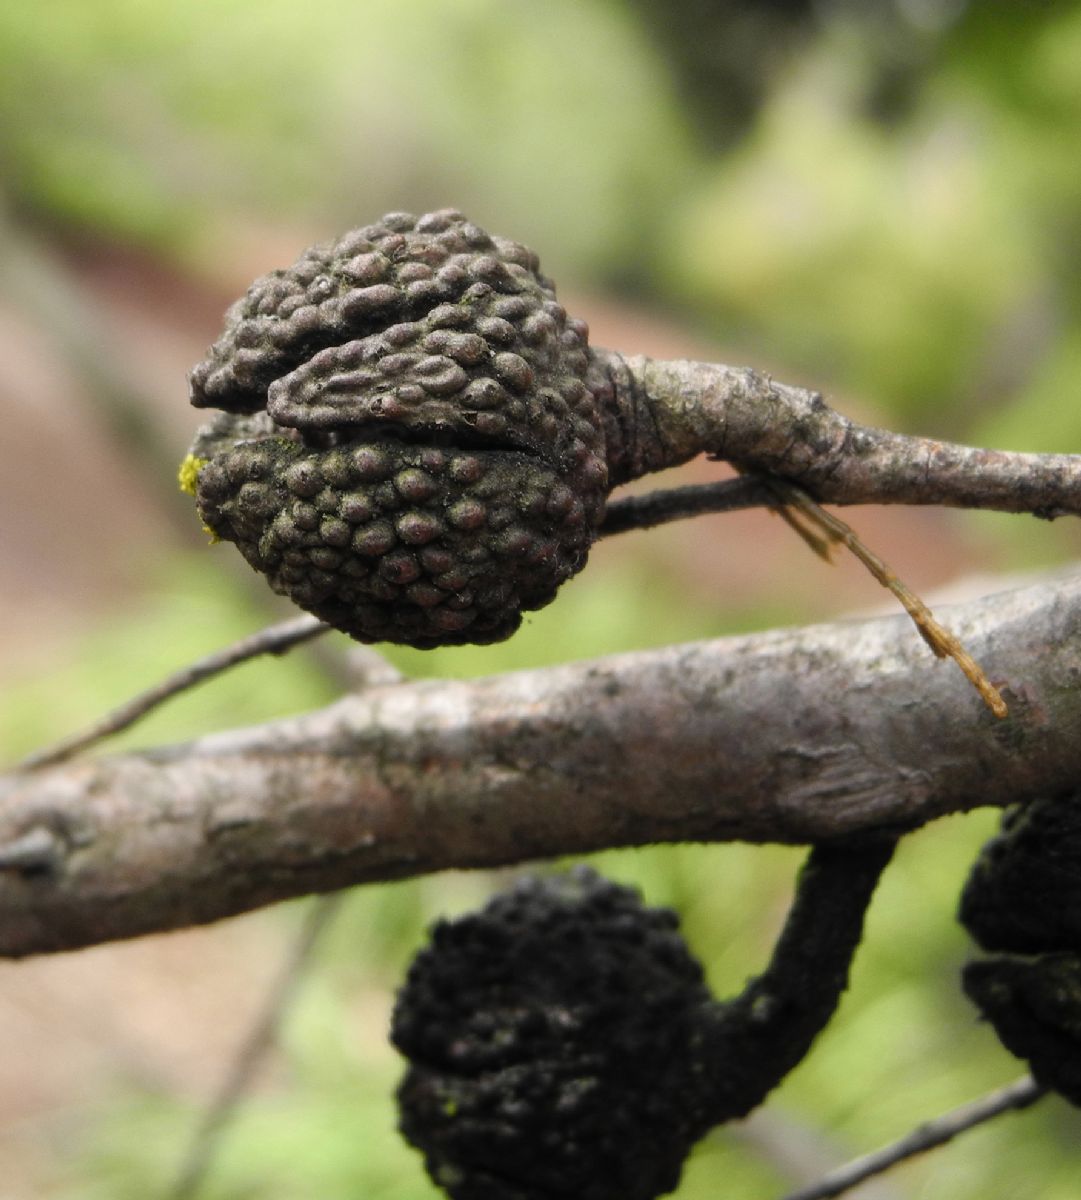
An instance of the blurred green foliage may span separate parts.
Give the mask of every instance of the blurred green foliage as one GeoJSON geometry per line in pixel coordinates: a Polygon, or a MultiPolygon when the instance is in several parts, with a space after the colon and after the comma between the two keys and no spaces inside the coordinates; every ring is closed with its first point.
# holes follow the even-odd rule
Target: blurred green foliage
{"type": "MultiPolygon", "coordinates": [[[[782,355],[814,380],[866,398],[912,425],[978,438],[1002,406],[1027,411],[1026,390],[1056,353],[1059,336],[1079,323],[1078,222],[1081,211],[1081,173],[1076,168],[1076,140],[1081,124],[1081,93],[1076,66],[1081,50],[1081,12],[1076,5],[973,5],[937,48],[934,65],[903,120],[883,124],[866,110],[874,68],[842,27],[814,42],[773,92],[741,146],[715,163],[693,201],[672,211],[672,286],[690,291],[714,318],[744,331],[764,356],[782,355]]],[[[1064,397],[1060,417],[1074,422],[1073,407],[1064,397]]]]}
{"type": "MultiPolygon", "coordinates": [[[[881,30],[854,16],[860,4],[797,5],[800,37],[739,35],[769,58],[768,85],[743,90],[730,113],[697,103],[673,64],[694,61],[699,101],[726,30],[719,18],[683,56],[674,42],[694,37],[693,2],[672,4],[671,38],[655,40],[657,11],[614,0],[366,0],[223,0],[157,5],[138,0],[44,0],[0,6],[0,188],[25,221],[135,243],[181,270],[201,273],[238,228],[300,224],[334,232],[390,209],[460,205],[482,224],[536,246],[551,273],[597,289],[618,281],[764,365],[866,402],[891,423],[1023,449],[1074,450],[1081,434],[1076,382],[1081,371],[1081,4],[893,4],[893,20],[909,39],[886,55],[881,30]]],[[[414,1200],[435,1194],[395,1132],[391,1091],[399,1069],[384,1035],[392,990],[432,918],[481,902],[493,883],[486,875],[455,875],[356,892],[283,1031],[288,1084],[252,1098],[227,1143],[206,1198],[414,1200]]],[[[965,865],[995,822],[984,813],[941,823],[909,839],[877,896],[850,992],[838,1020],[775,1098],[779,1111],[826,1137],[831,1160],[861,1151],[1018,1073],[959,997],[957,975],[967,944],[951,918],[965,865]]],[[[84,722],[186,661],[250,630],[261,618],[211,561],[162,563],[157,604],[70,647],[68,667],[0,692],[0,749],[8,759],[84,722]]],[[[613,558],[605,571],[587,572],[504,646],[392,655],[409,674],[472,675],[717,634],[777,616],[800,619],[793,596],[774,614],[697,610],[647,563],[613,558]]],[[[598,855],[600,867],[677,910],[719,993],[734,991],[762,963],[781,920],[799,853],[788,848],[662,847],[598,855]]],[[[938,1200],[1065,1199],[1076,1195],[1078,1115],[1051,1101],[902,1169],[896,1194],[938,1200]]],[[[110,1106],[57,1169],[56,1200],[139,1200],[166,1187],[194,1112],[175,1097],[139,1093],[110,1106]]],[[[157,742],[315,706],[333,693],[316,660],[304,652],[246,666],[171,705],[120,744],[157,742]]],[[[716,1133],[696,1153],[678,1194],[683,1199],[777,1195],[785,1183],[735,1130],[716,1133]]],[[[973,528],[1013,546],[1016,561],[1047,560],[1063,547],[1017,519],[973,518],[973,528]]],[[[284,937],[298,919],[298,904],[280,912],[284,937]]]]}
{"type": "Polygon", "coordinates": [[[5,187],[22,207],[189,255],[215,224],[233,219],[317,220],[334,233],[396,208],[418,211],[454,203],[491,227],[548,249],[549,266],[573,264],[582,276],[633,257],[691,160],[669,84],[631,22],[615,6],[554,0],[539,6],[495,0],[319,0],[300,9],[289,0],[226,0],[154,6],[138,0],[44,0],[38,5],[5,5],[0,13],[0,159],[5,187]]]}

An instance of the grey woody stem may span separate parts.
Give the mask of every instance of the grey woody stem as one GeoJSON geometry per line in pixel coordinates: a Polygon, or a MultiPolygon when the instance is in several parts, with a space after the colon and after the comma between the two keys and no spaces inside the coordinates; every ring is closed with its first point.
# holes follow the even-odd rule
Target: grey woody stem
{"type": "Polygon", "coordinates": [[[922,1124],[895,1142],[846,1164],[814,1183],[789,1194],[783,1200],[830,1200],[901,1163],[947,1143],[962,1134],[1008,1112],[1025,1110],[1044,1097],[1047,1091],[1030,1076],[1025,1076],[987,1095],[922,1124]]]}
{"type": "Polygon", "coordinates": [[[818,393],[778,382],[754,370],[714,364],[607,355],[607,365],[623,404],[633,408],[637,424],[655,429],[655,440],[638,439],[636,450],[626,457],[631,476],[683,462],[703,452],[746,469],[794,481],[823,503],[937,505],[1029,513],[1046,518],[1081,513],[1081,456],[1022,453],[981,449],[859,425],[831,409],[818,393]]]}
{"type": "Polygon", "coordinates": [[[950,610],[948,620],[986,665],[1010,702],[1010,720],[996,723],[958,673],[934,661],[902,616],[774,632],[470,681],[444,680],[374,686],[316,712],[179,745],[0,777],[0,956],[41,953],[217,919],[292,896],[446,869],[497,865],[658,841],[828,841],[858,833],[901,831],[950,812],[1015,802],[1074,783],[1081,772],[1081,638],[1081,578],[1074,575],[950,610]]]}
{"type": "Polygon", "coordinates": [[[844,845],[815,846],[800,871],[793,902],[765,972],[749,981],[738,997],[714,1005],[703,1041],[702,1063],[712,1064],[716,1123],[748,1115],[807,1054],[814,1040],[829,1022],[848,984],[851,962],[861,940],[865,915],[881,874],[893,855],[896,839],[885,838],[844,845]]]}

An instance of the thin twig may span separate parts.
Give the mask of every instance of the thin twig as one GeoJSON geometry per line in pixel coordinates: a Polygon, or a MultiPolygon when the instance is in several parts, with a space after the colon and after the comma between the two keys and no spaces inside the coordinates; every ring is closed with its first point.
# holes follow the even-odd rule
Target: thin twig
{"type": "MultiPolygon", "coordinates": [[[[641,496],[625,497],[610,503],[599,538],[650,527],[698,515],[735,511],[769,505],[777,511],[819,556],[828,560],[830,542],[844,543],[884,586],[893,592],[912,616],[922,636],[937,655],[953,657],[997,716],[1006,716],[1006,706],[998,692],[952,634],[939,625],[924,603],[864,544],[847,524],[821,508],[801,489],[783,480],[762,476],[744,476],[714,483],[656,490],[641,496]],[[827,533],[824,539],[796,520],[790,508],[798,508],[827,533]]],[[[89,727],[27,756],[15,768],[25,771],[56,765],[126,729],[173,697],[241,663],[264,654],[281,655],[297,645],[326,633],[332,627],[309,615],[271,626],[196,661],[122,704],[89,727]]]]}
{"type": "Polygon", "coordinates": [[[26,757],[16,767],[25,771],[56,765],[105,739],[129,728],[140,719],[173,697],[245,661],[266,654],[281,655],[295,646],[325,633],[331,628],[310,614],[270,626],[206,656],[183,668],[152,687],[138,694],[87,728],[26,757]]]}
{"type": "Polygon", "coordinates": [[[263,1006],[238,1049],[219,1091],[203,1115],[188,1147],[175,1181],[166,1194],[166,1200],[190,1200],[197,1195],[211,1168],[225,1132],[237,1114],[241,1103],[276,1036],[287,1009],[312,961],[318,942],[339,910],[344,892],[317,898],[309,908],[299,935],[291,946],[279,976],[266,995],[263,1006]]]}
{"type": "MultiPolygon", "coordinates": [[[[801,1181],[825,1175],[842,1156],[843,1150],[837,1144],[838,1139],[810,1119],[802,1119],[775,1101],[758,1108],[745,1119],[715,1128],[709,1140],[721,1152],[734,1140],[793,1186],[801,1181]]],[[[889,1176],[882,1176],[868,1182],[860,1194],[860,1200],[909,1200],[889,1176]]]]}
{"type": "MultiPolygon", "coordinates": [[[[125,730],[175,696],[247,660],[266,654],[278,655],[330,631],[331,627],[310,614],[268,627],[188,665],[152,687],[139,693],[88,727],[30,755],[15,765],[17,770],[29,771],[56,765],[125,730]]],[[[644,496],[624,498],[611,504],[600,536],[645,528],[699,514],[730,511],[769,504],[774,496],[767,485],[756,479],[743,478],[712,484],[657,490],[644,496]]],[[[401,676],[382,660],[385,669],[377,672],[379,682],[388,682],[401,676]]],[[[364,669],[364,675],[371,675],[371,662],[364,669]]],[[[378,653],[366,647],[369,656],[378,653]]]]}
{"type": "Polygon", "coordinates": [[[1007,706],[1000,693],[958,639],[939,623],[925,603],[893,571],[886,563],[861,541],[851,526],[822,508],[802,489],[785,481],[768,478],[764,481],[784,503],[778,511],[818,554],[828,560],[828,546],[815,530],[808,530],[796,521],[792,509],[796,509],[824,533],[829,541],[842,544],[865,566],[876,580],[897,598],[913,620],[920,635],[937,657],[953,659],[995,716],[1002,719],[1008,715],[1007,706]]]}
{"type": "Polygon", "coordinates": [[[1046,1090],[1030,1076],[1025,1076],[989,1094],[919,1126],[897,1142],[854,1160],[809,1186],[787,1195],[783,1200],[828,1200],[906,1160],[948,1142],[960,1134],[1009,1111],[1023,1110],[1046,1095],[1046,1090]]]}
{"type": "Polygon", "coordinates": [[[774,504],[774,496],[767,484],[757,477],[742,476],[713,483],[654,490],[646,494],[622,498],[609,503],[604,521],[598,533],[599,538],[629,531],[646,529],[665,523],[694,516],[735,511],[774,504]]]}

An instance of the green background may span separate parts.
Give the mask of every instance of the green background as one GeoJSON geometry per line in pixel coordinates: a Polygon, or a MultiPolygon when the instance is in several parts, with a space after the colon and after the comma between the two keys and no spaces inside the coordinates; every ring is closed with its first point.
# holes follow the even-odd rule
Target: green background
{"type": "MultiPolygon", "coordinates": [[[[32,252],[57,286],[92,303],[125,273],[154,278],[178,324],[212,341],[214,317],[253,273],[286,263],[307,243],[392,210],[458,206],[484,226],[534,246],[564,295],[581,296],[629,351],[644,321],[655,339],[746,362],[830,393],[840,406],[892,427],[1015,449],[1071,451],[1081,442],[1081,168],[1081,5],[924,3],[749,6],[592,0],[315,0],[45,1],[0,6],[0,252],[32,252]]],[[[957,976],[971,948],[952,917],[967,864],[996,823],[992,813],[947,820],[908,838],[876,897],[849,993],[834,1025],[774,1097],[766,1120],[713,1134],[696,1150],[677,1194],[681,1199],[776,1197],[805,1177],[787,1172],[771,1141],[805,1145],[822,1168],[865,1150],[1020,1073],[961,998],[957,976]]],[[[8,759],[66,733],[160,676],[280,614],[178,505],[167,460],[186,451],[183,379],[164,403],[138,395],[143,345],[115,330],[111,343],[82,343],[78,308],[69,327],[0,261],[0,304],[38,325],[58,356],[103,378],[85,397],[124,458],[140,458],[139,493],[167,531],[126,545],[121,601],[60,595],[38,653],[13,653],[0,699],[0,748],[8,759]],[[114,383],[134,384],[121,404],[114,383]]],[[[273,1063],[229,1132],[205,1197],[409,1200],[436,1194],[396,1132],[392,1092],[401,1067],[384,1039],[392,992],[433,918],[482,903],[497,881],[476,872],[359,890],[350,896],[285,1022],[273,1063]]],[[[475,675],[818,618],[882,600],[848,567],[831,576],[793,538],[756,570],[757,543],[729,535],[713,522],[602,546],[588,570],[504,646],[388,655],[411,676],[475,675]]],[[[0,1167],[30,1133],[27,1194],[69,1200],[145,1200],[170,1181],[207,1090],[118,1064],[55,1109],[0,1119],[0,1167]]],[[[677,911],[719,994],[733,991],[764,962],[801,855],[791,848],[663,847],[595,856],[596,865],[677,911]]],[[[1081,1165],[1079,1115],[1052,1099],[896,1171],[878,1196],[947,1200],[1072,1199],[1081,1165]]],[[[855,524],[920,586],[1069,560],[1081,547],[1076,531],[1016,517],[870,513],[855,524]]],[[[121,744],[150,744],[315,706],[335,695],[345,642],[242,668],[157,714],[121,744]]],[[[236,921],[265,964],[283,953],[308,901],[236,921]]],[[[35,497],[19,494],[0,517],[13,531],[31,521],[35,497]]],[[[98,511],[81,540],[104,545],[111,514],[98,511]]],[[[267,972],[242,995],[223,992],[222,1009],[250,1007],[267,972]]],[[[184,989],[219,986],[197,960],[184,989]]],[[[50,473],[50,425],[42,419],[41,471],[50,473]]],[[[145,1000],[118,993],[119,1018],[145,1000]]],[[[201,1079],[225,1070],[218,1053],[201,1079]]]]}

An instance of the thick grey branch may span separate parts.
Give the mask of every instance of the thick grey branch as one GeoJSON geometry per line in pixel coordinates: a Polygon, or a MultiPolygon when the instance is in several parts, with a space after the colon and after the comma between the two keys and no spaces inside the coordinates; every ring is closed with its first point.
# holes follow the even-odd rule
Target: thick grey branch
{"type": "Polygon", "coordinates": [[[471,681],[431,681],[375,687],[307,715],[206,737],[191,743],[16,775],[0,780],[0,953],[17,957],[213,920],[298,894],[452,868],[487,866],[661,840],[820,842],[867,830],[902,830],[950,812],[1009,802],[1077,782],[1081,766],[1081,574],[953,609],[948,620],[1003,687],[1011,708],[1008,720],[995,721],[952,664],[935,662],[902,616],[766,633],[471,681]]]}

